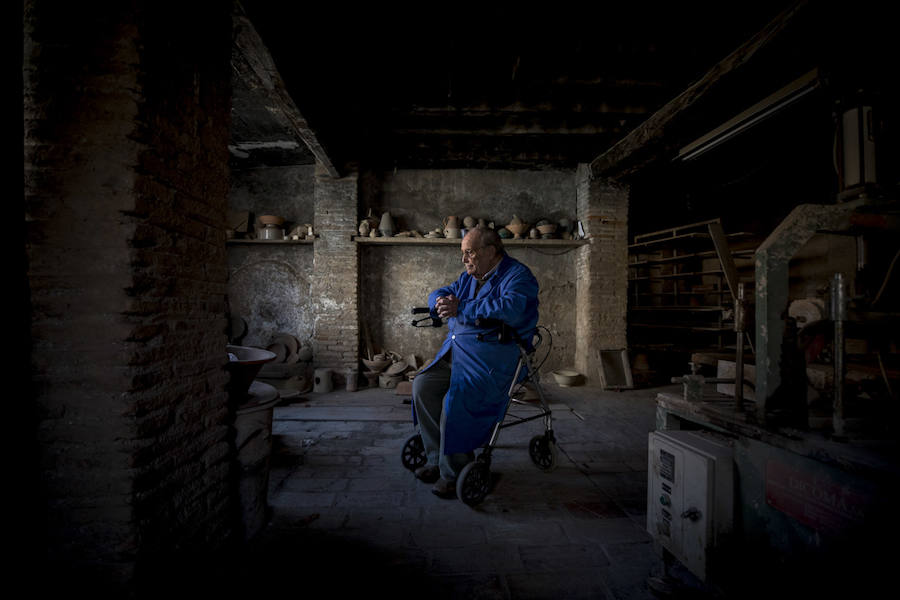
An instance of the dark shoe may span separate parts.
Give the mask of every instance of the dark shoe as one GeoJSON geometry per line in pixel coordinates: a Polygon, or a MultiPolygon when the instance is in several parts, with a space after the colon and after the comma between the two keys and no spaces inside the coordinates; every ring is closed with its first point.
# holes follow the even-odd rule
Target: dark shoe
{"type": "Polygon", "coordinates": [[[440,477],[432,488],[432,493],[441,498],[448,499],[456,498],[456,481],[450,481],[440,477]]]}
{"type": "Polygon", "coordinates": [[[437,481],[439,477],[439,467],[437,466],[426,465],[422,467],[417,468],[414,472],[416,478],[426,483],[433,483],[437,481]]]}

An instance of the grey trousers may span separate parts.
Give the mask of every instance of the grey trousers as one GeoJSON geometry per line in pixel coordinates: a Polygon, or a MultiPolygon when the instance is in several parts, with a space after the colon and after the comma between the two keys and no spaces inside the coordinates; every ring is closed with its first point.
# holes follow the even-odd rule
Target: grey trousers
{"type": "Polygon", "coordinates": [[[413,380],[412,400],[415,408],[419,430],[425,449],[428,465],[438,465],[442,479],[455,481],[463,467],[474,459],[474,452],[449,454],[443,453],[443,436],[445,417],[443,410],[443,400],[450,386],[451,364],[441,360],[425,372],[417,375],[413,380]]]}

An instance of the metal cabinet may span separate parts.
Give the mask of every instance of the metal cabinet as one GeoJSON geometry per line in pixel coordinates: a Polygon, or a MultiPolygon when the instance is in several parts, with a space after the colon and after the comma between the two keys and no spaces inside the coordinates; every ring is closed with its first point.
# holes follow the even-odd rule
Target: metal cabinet
{"type": "Polygon", "coordinates": [[[710,563],[716,553],[727,546],[727,536],[733,532],[734,512],[734,481],[733,452],[728,443],[694,431],[656,431],[649,434],[647,517],[647,528],[650,535],[701,580],[707,579],[710,563]]]}

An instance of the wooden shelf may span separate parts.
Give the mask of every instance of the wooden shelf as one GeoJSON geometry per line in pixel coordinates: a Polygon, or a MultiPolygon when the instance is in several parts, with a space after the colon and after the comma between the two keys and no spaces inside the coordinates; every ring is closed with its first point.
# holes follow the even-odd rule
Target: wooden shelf
{"type": "Polygon", "coordinates": [[[314,243],[314,239],[290,240],[269,240],[247,239],[226,239],[226,245],[310,245],[314,243]]]}
{"type": "Polygon", "coordinates": [[[692,306],[670,305],[646,305],[642,306],[632,306],[630,310],[637,311],[666,311],[677,312],[681,311],[688,312],[721,312],[725,309],[730,308],[725,306],[692,306]]]}
{"type": "Polygon", "coordinates": [[[718,275],[724,273],[720,268],[716,270],[698,271],[691,272],[667,274],[641,277],[630,278],[628,281],[632,282],[637,281],[652,281],[661,280],[680,279],[699,276],[710,275],[718,275]]]}
{"type": "MultiPolygon", "coordinates": [[[[717,258],[715,250],[705,251],[685,254],[662,258],[647,259],[629,263],[628,267],[650,267],[656,265],[662,265],[681,262],[697,258],[717,258]]],[[[756,251],[752,249],[744,250],[732,250],[732,256],[739,257],[743,257],[748,254],[752,255],[756,251]]]]}
{"type": "MultiPolygon", "coordinates": [[[[635,236],[629,247],[629,295],[628,320],[629,340],[636,345],[653,343],[664,348],[714,345],[720,349],[733,332],[732,313],[734,306],[731,289],[741,282],[735,259],[750,258],[756,249],[747,246],[752,242],[752,235],[745,232],[725,234],[719,218],[635,236]],[[697,304],[688,304],[688,297],[697,304]],[[733,239],[736,247],[730,247],[733,239]]],[[[741,264],[739,268],[746,269],[749,265],[741,264]]]]}
{"type": "Polygon", "coordinates": [[[654,329],[666,329],[687,330],[699,332],[710,332],[715,333],[734,332],[733,326],[704,326],[680,324],[671,324],[641,323],[629,322],[627,326],[654,329]]]}
{"type": "MultiPolygon", "coordinates": [[[[353,241],[359,244],[368,245],[408,245],[431,246],[452,246],[459,247],[463,239],[458,238],[429,238],[407,237],[379,237],[373,238],[369,237],[353,236],[353,241]]],[[[588,244],[589,240],[585,239],[573,240],[551,239],[503,239],[503,247],[575,247],[588,244]]]]}

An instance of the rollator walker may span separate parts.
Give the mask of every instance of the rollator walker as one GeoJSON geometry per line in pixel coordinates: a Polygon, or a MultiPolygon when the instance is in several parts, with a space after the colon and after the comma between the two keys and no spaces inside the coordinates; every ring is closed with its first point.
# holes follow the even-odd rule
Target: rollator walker
{"type": "MultiPolygon", "coordinates": [[[[558,453],[552,423],[551,411],[540,384],[539,364],[535,361],[536,351],[543,340],[539,330],[535,329],[531,340],[524,339],[511,327],[500,321],[480,318],[475,325],[486,330],[476,336],[479,341],[494,339],[503,344],[516,343],[519,349],[518,363],[508,393],[506,407],[494,425],[489,440],[475,459],[464,467],[457,478],[456,487],[457,496],[464,503],[471,506],[479,504],[491,490],[492,479],[490,470],[492,453],[496,445],[501,429],[540,419],[544,422],[545,432],[531,438],[528,448],[531,460],[538,469],[548,472],[556,468],[558,453]],[[537,410],[537,414],[525,417],[509,414],[509,409],[512,404],[523,405],[537,410]],[[530,382],[537,393],[538,405],[523,400],[525,384],[530,382]],[[527,375],[519,381],[524,368],[527,375]],[[508,417],[515,419],[505,423],[508,417]]],[[[402,465],[413,472],[428,463],[421,435],[416,433],[407,440],[402,450],[402,465]]],[[[430,316],[412,320],[413,327],[440,327],[444,324],[441,318],[430,316]]],[[[430,314],[429,308],[412,308],[412,314],[430,314]]]]}

